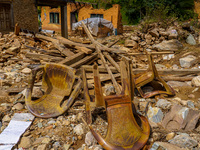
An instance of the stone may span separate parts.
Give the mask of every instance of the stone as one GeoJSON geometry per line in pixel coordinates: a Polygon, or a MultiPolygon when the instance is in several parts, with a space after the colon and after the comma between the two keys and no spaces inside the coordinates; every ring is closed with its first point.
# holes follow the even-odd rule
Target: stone
{"type": "Polygon", "coordinates": [[[186,83],[187,82],[174,81],[169,81],[166,83],[172,87],[172,88],[181,87],[189,87],[191,86],[186,83]]]}
{"type": "Polygon", "coordinates": [[[159,133],[153,132],[152,137],[153,137],[153,141],[155,141],[160,140],[161,136],[161,134],[159,133]]]}
{"type": "Polygon", "coordinates": [[[150,150],[185,150],[187,149],[183,149],[175,145],[165,142],[155,142],[152,146],[150,150]]]}
{"type": "Polygon", "coordinates": [[[69,149],[71,145],[69,144],[64,144],[63,146],[63,150],[69,150],[69,149]]]}
{"type": "Polygon", "coordinates": [[[31,73],[33,71],[29,68],[25,68],[20,72],[27,74],[31,73]]]}
{"type": "Polygon", "coordinates": [[[19,148],[23,148],[26,149],[31,147],[32,146],[31,142],[32,143],[30,138],[28,137],[22,137],[18,146],[19,148]]]}
{"type": "Polygon", "coordinates": [[[2,120],[2,122],[10,122],[11,118],[10,119],[9,115],[5,115],[2,120]]]}
{"type": "Polygon", "coordinates": [[[149,107],[149,109],[147,113],[148,119],[153,122],[158,123],[162,121],[164,115],[163,114],[162,110],[160,108],[156,107],[149,107]]]}
{"type": "Polygon", "coordinates": [[[47,144],[41,144],[43,145],[39,145],[37,149],[38,150],[46,150],[47,148],[47,144]]]}
{"type": "Polygon", "coordinates": [[[172,140],[169,140],[170,143],[178,146],[182,148],[193,148],[197,146],[198,144],[198,142],[190,137],[190,136],[183,134],[175,136],[172,140]]]}
{"type": "Polygon", "coordinates": [[[170,131],[179,130],[181,129],[186,131],[190,131],[194,129],[195,129],[197,123],[200,117],[200,111],[187,108],[188,107],[182,107],[181,105],[175,104],[177,105],[173,105],[171,109],[165,116],[163,119],[162,124],[162,126],[166,129],[170,131]]]}
{"type": "Polygon", "coordinates": [[[173,39],[177,39],[178,38],[178,34],[173,33],[169,35],[168,38],[169,40],[173,39]]]}
{"type": "Polygon", "coordinates": [[[116,92],[114,86],[110,84],[108,84],[104,86],[104,93],[106,96],[110,95],[114,95],[116,92]]]}
{"type": "Polygon", "coordinates": [[[84,132],[82,124],[79,124],[75,126],[74,129],[74,133],[78,135],[83,135],[84,133],[84,132]]]}
{"type": "Polygon", "coordinates": [[[32,96],[32,97],[37,98],[39,98],[43,96],[43,93],[40,87],[33,87],[32,96]]]}
{"type": "Polygon", "coordinates": [[[172,133],[167,134],[166,139],[168,141],[174,138],[175,137],[175,133],[174,132],[170,132],[172,133]]]}
{"type": "Polygon", "coordinates": [[[125,41],[125,45],[124,43],[125,47],[132,48],[137,48],[138,47],[138,43],[136,41],[127,39],[125,41]]]}
{"type": "Polygon", "coordinates": [[[83,113],[81,112],[80,111],[77,115],[77,119],[80,123],[81,122],[83,117],[83,113]]]}
{"type": "Polygon", "coordinates": [[[152,30],[148,33],[154,37],[157,37],[158,39],[159,35],[159,34],[157,30],[155,29],[152,30]]]}
{"type": "Polygon", "coordinates": [[[18,103],[14,105],[13,108],[17,110],[22,110],[24,108],[22,104],[20,103],[18,103]]]}
{"type": "Polygon", "coordinates": [[[167,55],[163,55],[163,60],[172,60],[170,59],[174,58],[174,54],[169,54],[167,55]]]}
{"type": "Polygon", "coordinates": [[[193,86],[200,87],[200,76],[196,76],[198,77],[194,77],[192,80],[192,84],[193,86]]]}
{"type": "Polygon", "coordinates": [[[194,99],[195,97],[195,95],[194,94],[190,94],[189,93],[188,98],[190,98],[194,99]]]}
{"type": "Polygon", "coordinates": [[[90,132],[88,132],[85,137],[85,142],[88,147],[93,145],[97,143],[97,142],[92,133],[90,132]]]}
{"type": "Polygon", "coordinates": [[[42,143],[45,144],[49,144],[51,140],[50,138],[46,137],[42,140],[41,144],[42,143]]]}
{"type": "Polygon", "coordinates": [[[38,128],[42,128],[43,126],[41,122],[40,122],[37,124],[38,128]]]}
{"type": "Polygon", "coordinates": [[[157,103],[156,104],[157,107],[164,109],[170,109],[171,105],[172,104],[168,101],[164,99],[159,99],[157,103]]]}
{"type": "Polygon", "coordinates": [[[161,50],[178,50],[182,48],[183,48],[183,46],[178,40],[174,39],[170,40],[167,41],[165,40],[158,44],[154,44],[152,47],[152,48],[158,50],[156,49],[161,50]]]}
{"type": "Polygon", "coordinates": [[[193,35],[191,34],[189,34],[188,38],[187,36],[186,42],[191,45],[196,45],[196,41],[193,35]]]}
{"type": "Polygon", "coordinates": [[[70,125],[70,121],[68,120],[64,120],[63,123],[63,125],[67,125],[66,126],[70,125]]]}
{"type": "Polygon", "coordinates": [[[136,36],[131,36],[131,38],[130,36],[131,40],[137,41],[137,42],[141,39],[139,37],[135,35],[136,36]]]}
{"type": "Polygon", "coordinates": [[[197,59],[196,57],[192,55],[188,55],[188,56],[181,58],[179,60],[181,67],[185,68],[189,68],[195,64],[197,59]]]}
{"type": "Polygon", "coordinates": [[[52,119],[53,120],[48,121],[48,123],[47,124],[49,125],[57,123],[56,122],[56,121],[52,119]]]}
{"type": "Polygon", "coordinates": [[[155,65],[158,70],[163,69],[167,69],[165,65],[159,64],[155,64],[155,65]]]}
{"type": "Polygon", "coordinates": [[[187,106],[190,108],[194,108],[195,107],[193,102],[190,100],[187,101],[187,106]]]}

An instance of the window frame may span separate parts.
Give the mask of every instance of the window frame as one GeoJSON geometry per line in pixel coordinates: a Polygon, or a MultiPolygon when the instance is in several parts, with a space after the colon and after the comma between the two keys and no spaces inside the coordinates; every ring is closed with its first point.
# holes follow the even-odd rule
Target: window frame
{"type": "Polygon", "coordinates": [[[60,15],[59,17],[60,13],[58,12],[50,12],[49,15],[49,20],[50,20],[49,24],[60,24],[60,15]],[[56,16],[57,14],[57,18],[56,20],[56,16]],[[53,14],[53,19],[52,17],[53,14]]]}
{"type": "Polygon", "coordinates": [[[90,14],[90,18],[104,18],[104,15],[102,14],[90,14]],[[95,15],[95,17],[91,17],[94,15],[95,15]]]}

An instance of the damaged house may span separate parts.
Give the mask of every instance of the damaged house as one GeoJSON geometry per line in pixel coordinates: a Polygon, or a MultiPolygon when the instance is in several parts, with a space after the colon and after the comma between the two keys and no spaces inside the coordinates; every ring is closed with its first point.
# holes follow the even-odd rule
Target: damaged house
{"type": "MultiPolygon", "coordinates": [[[[67,3],[67,22],[68,32],[71,33],[72,31],[72,27],[73,23],[80,22],[78,21],[84,20],[88,18],[102,18],[112,23],[117,34],[121,34],[123,32],[123,28],[121,20],[122,19],[120,11],[120,5],[116,4],[114,4],[111,8],[106,10],[104,9],[94,9],[91,4],[81,3],[67,3]]],[[[61,21],[60,8],[42,7],[41,9],[41,13],[42,29],[47,30],[54,30],[58,32],[60,32],[61,28],[61,21]]],[[[105,32],[105,30],[101,30],[101,32],[105,32]]]]}
{"type": "Polygon", "coordinates": [[[35,0],[0,0],[0,31],[8,31],[6,32],[13,31],[14,29],[15,23],[18,23],[21,28],[29,30],[36,32],[38,31],[38,15],[37,8],[35,4],[35,0]]]}

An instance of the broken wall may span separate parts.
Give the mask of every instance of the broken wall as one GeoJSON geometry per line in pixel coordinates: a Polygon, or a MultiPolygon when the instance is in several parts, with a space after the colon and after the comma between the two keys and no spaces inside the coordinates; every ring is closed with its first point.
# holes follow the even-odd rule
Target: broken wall
{"type": "MultiPolygon", "coordinates": [[[[115,29],[116,27],[118,34],[121,34],[123,31],[123,26],[121,22],[121,20],[120,5],[116,4],[114,4],[111,8],[106,10],[104,9],[94,9],[91,5],[87,4],[82,4],[78,5],[75,3],[68,3],[67,6],[67,17],[68,31],[70,32],[72,31],[71,24],[71,13],[77,11],[78,13],[78,21],[84,20],[85,19],[90,18],[91,14],[103,14],[103,18],[107,20],[112,22],[115,29]]],[[[42,7],[41,11],[42,29],[53,30],[61,32],[61,24],[58,24],[50,23],[50,14],[51,12],[55,12],[59,13],[59,17],[61,17],[60,8],[55,8],[51,9],[50,7],[42,7]]]]}
{"type": "Polygon", "coordinates": [[[59,8],[54,8],[50,9],[52,8],[47,6],[46,7],[42,7],[41,10],[41,17],[42,25],[42,29],[50,30],[54,30],[58,32],[61,32],[61,12],[60,14],[61,10],[59,6],[59,8]],[[50,13],[59,13],[59,22],[58,24],[52,23],[50,23],[50,13]]]}
{"type": "Polygon", "coordinates": [[[39,30],[38,21],[38,15],[37,8],[35,4],[35,0],[13,0],[13,11],[14,19],[14,23],[19,23],[20,28],[25,29],[32,31],[38,32],[37,31],[39,30]]]}

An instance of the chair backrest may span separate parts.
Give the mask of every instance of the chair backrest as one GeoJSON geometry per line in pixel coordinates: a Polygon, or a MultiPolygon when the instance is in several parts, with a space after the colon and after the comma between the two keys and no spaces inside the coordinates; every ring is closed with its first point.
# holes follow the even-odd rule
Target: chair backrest
{"type": "Polygon", "coordinates": [[[115,95],[113,96],[109,96],[105,97],[106,107],[108,123],[108,127],[107,134],[105,140],[110,143],[110,144],[115,145],[122,147],[133,146],[136,141],[140,138],[142,134],[142,130],[141,129],[138,125],[133,115],[131,99],[131,97],[127,95],[115,95]]]}
{"type": "Polygon", "coordinates": [[[43,75],[42,84],[42,88],[48,92],[50,93],[52,89],[56,89],[56,93],[57,91],[59,95],[60,94],[67,96],[70,95],[75,79],[75,70],[73,68],[62,65],[58,64],[60,65],[55,64],[51,63],[53,64],[46,64],[43,71],[44,71],[43,75]]]}

